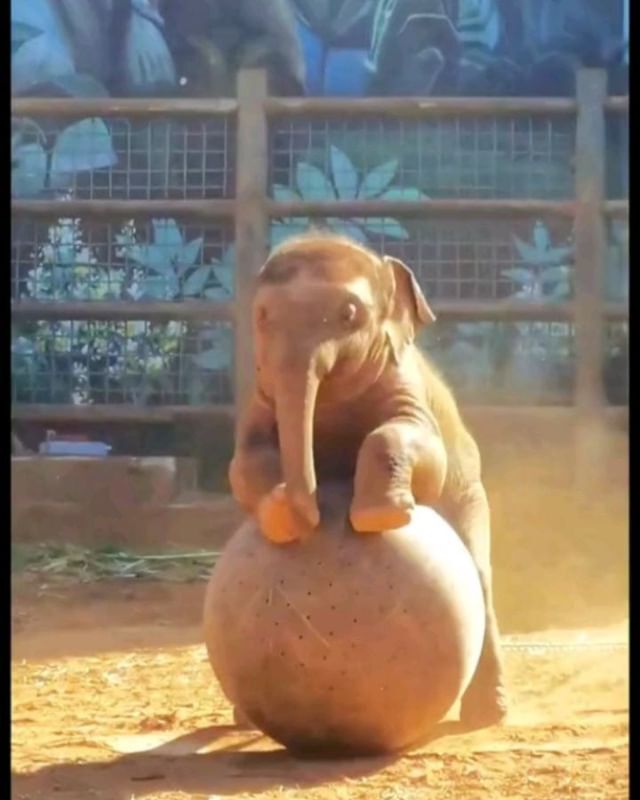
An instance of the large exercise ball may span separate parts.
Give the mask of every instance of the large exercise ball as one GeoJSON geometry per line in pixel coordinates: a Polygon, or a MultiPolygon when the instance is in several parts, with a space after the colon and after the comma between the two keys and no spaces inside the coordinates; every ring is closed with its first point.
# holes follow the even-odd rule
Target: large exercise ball
{"type": "Polygon", "coordinates": [[[416,507],[411,523],[398,531],[358,534],[348,524],[348,498],[335,490],[321,507],[322,523],[307,540],[283,545],[268,542],[253,521],[246,521],[231,538],[213,571],[206,595],[204,615],[206,645],[213,670],[227,698],[251,720],[255,726],[299,755],[366,755],[397,751],[420,741],[449,710],[471,680],[479,659],[484,633],[484,605],[478,574],[467,550],[451,527],[432,508],[416,507]]]}

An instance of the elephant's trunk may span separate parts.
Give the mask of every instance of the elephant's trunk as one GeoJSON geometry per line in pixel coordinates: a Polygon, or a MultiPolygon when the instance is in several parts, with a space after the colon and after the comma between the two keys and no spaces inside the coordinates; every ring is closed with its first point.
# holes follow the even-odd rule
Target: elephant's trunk
{"type": "Polygon", "coordinates": [[[276,410],[283,475],[287,489],[287,494],[293,507],[313,528],[320,522],[316,496],[316,480],[313,442],[314,416],[319,383],[319,378],[310,364],[307,369],[296,370],[295,375],[288,371],[276,393],[276,410]]]}

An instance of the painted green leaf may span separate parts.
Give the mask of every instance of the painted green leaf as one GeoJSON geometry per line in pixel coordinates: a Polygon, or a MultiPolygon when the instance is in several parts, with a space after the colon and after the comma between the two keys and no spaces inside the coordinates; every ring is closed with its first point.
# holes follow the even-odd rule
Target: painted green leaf
{"type": "Polygon", "coordinates": [[[234,266],[230,264],[221,263],[214,266],[213,271],[216,279],[228,296],[234,295],[234,266]]]}
{"type": "Polygon", "coordinates": [[[340,235],[348,237],[361,243],[367,243],[367,237],[365,231],[355,223],[347,219],[335,218],[328,218],[327,221],[328,227],[334,232],[340,235]]]}
{"type": "Polygon", "coordinates": [[[513,268],[505,269],[501,271],[501,275],[516,282],[524,284],[529,284],[534,280],[535,276],[534,272],[525,268],[520,268],[517,267],[513,268]]]}
{"type": "Polygon", "coordinates": [[[45,186],[47,167],[47,156],[41,144],[34,142],[16,147],[12,154],[12,159],[15,163],[11,176],[11,189],[13,197],[32,197],[39,194],[45,186]]]}
{"type": "Polygon", "coordinates": [[[68,127],[59,134],[55,144],[51,159],[50,185],[54,188],[65,188],[68,184],[68,176],[74,172],[98,169],[112,166],[117,162],[117,158],[113,150],[110,133],[103,121],[97,118],[90,118],[79,121],[68,127]]]}
{"type": "Polygon", "coordinates": [[[177,278],[174,274],[169,273],[145,278],[143,282],[144,296],[156,299],[172,299],[177,295],[179,288],[177,278]]]}
{"type": "MultiPolygon", "coordinates": [[[[360,198],[367,199],[377,197],[385,191],[395,176],[399,165],[398,159],[392,159],[376,167],[366,174],[363,180],[358,194],[360,198]]],[[[404,197],[401,199],[408,199],[404,197]]]]}
{"type": "Polygon", "coordinates": [[[233,295],[234,291],[235,283],[236,251],[235,244],[230,244],[224,252],[221,260],[213,265],[214,274],[216,279],[221,285],[228,295],[233,295]]]}
{"type": "Polygon", "coordinates": [[[300,202],[300,196],[292,189],[284,185],[274,184],[272,191],[274,199],[279,202],[300,202]]]}
{"type": "Polygon", "coordinates": [[[181,230],[174,219],[168,219],[153,219],[152,224],[155,244],[161,247],[171,248],[172,250],[177,251],[183,247],[183,238],[181,230]]]}
{"type": "Polygon", "coordinates": [[[398,221],[391,218],[371,218],[362,219],[362,223],[367,231],[381,235],[387,236],[398,239],[409,239],[409,233],[398,221]]]}
{"type": "Polygon", "coordinates": [[[320,169],[305,162],[298,162],[296,169],[296,181],[299,192],[304,200],[336,200],[335,192],[329,180],[320,169]]]}
{"type": "Polygon", "coordinates": [[[229,296],[229,292],[221,286],[214,287],[210,287],[204,290],[204,297],[208,299],[217,300],[226,300],[229,296]]]}
{"type": "Polygon", "coordinates": [[[379,198],[392,201],[417,201],[429,199],[428,196],[418,189],[411,187],[393,187],[386,190],[379,198]]]}
{"type": "Polygon", "coordinates": [[[180,269],[188,268],[194,265],[198,258],[203,244],[203,237],[199,237],[182,246],[174,257],[180,269]]]}
{"type": "Polygon", "coordinates": [[[11,26],[11,51],[12,55],[26,42],[42,33],[42,31],[34,26],[24,22],[12,21],[11,26]]]}
{"type": "Polygon", "coordinates": [[[200,296],[210,276],[212,267],[209,265],[202,265],[195,270],[185,279],[182,290],[184,296],[191,297],[200,296]]]}
{"type": "Polygon", "coordinates": [[[350,160],[345,153],[338,148],[332,145],[330,149],[331,172],[333,180],[337,193],[339,199],[346,200],[351,200],[356,198],[358,191],[358,187],[359,181],[357,171],[350,160]]]}
{"type": "Polygon", "coordinates": [[[545,268],[540,275],[540,281],[545,284],[557,281],[566,281],[572,275],[572,267],[565,265],[556,266],[545,268]]]}
{"type": "Polygon", "coordinates": [[[130,259],[156,273],[162,274],[166,273],[171,274],[174,270],[171,259],[167,260],[167,255],[163,249],[153,244],[138,244],[127,247],[127,255],[130,259]]]}
{"type": "Polygon", "coordinates": [[[558,299],[564,299],[569,297],[571,293],[571,286],[568,280],[560,280],[553,288],[551,292],[551,296],[558,299]]]}
{"type": "Polygon", "coordinates": [[[544,250],[534,245],[526,243],[515,236],[513,236],[514,244],[522,261],[535,265],[549,265],[560,264],[568,258],[573,253],[573,246],[565,246],[544,250]]]}

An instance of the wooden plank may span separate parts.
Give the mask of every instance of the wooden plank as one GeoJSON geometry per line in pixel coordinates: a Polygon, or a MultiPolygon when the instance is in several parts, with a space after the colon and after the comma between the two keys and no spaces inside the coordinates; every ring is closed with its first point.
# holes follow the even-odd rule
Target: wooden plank
{"type": "Polygon", "coordinates": [[[11,199],[11,213],[16,215],[48,219],[67,218],[84,218],[103,219],[162,218],[167,217],[185,220],[197,219],[199,222],[233,218],[235,211],[235,201],[230,199],[196,200],[104,200],[89,199],[85,200],[25,200],[11,199]]]}
{"type": "Polygon", "coordinates": [[[152,301],[48,301],[22,300],[11,303],[11,318],[18,320],[136,320],[163,321],[183,320],[190,321],[225,321],[232,322],[234,318],[234,307],[232,302],[218,301],[192,301],[188,300],[172,302],[152,301]]]}
{"type": "Polygon", "coordinates": [[[136,118],[229,116],[237,111],[237,103],[236,99],[182,98],[69,98],[13,97],[11,101],[11,115],[17,117],[55,117],[69,119],[78,119],[90,117],[117,117],[136,118]]]}
{"type": "Polygon", "coordinates": [[[535,200],[440,199],[434,200],[426,199],[421,201],[353,200],[280,202],[272,200],[268,201],[267,209],[270,218],[289,217],[369,217],[390,216],[395,217],[461,215],[477,216],[484,215],[499,216],[522,215],[559,215],[573,217],[575,210],[574,202],[535,200]]]}
{"type": "Polygon", "coordinates": [[[577,121],[575,166],[576,174],[575,255],[575,318],[576,372],[575,403],[580,412],[597,412],[604,403],[605,393],[603,383],[604,345],[603,314],[604,272],[607,254],[607,242],[604,217],[602,211],[605,195],[605,163],[606,143],[604,102],[606,98],[607,78],[605,70],[585,69],[579,71],[577,77],[577,96],[579,109],[577,121]]]}
{"type": "Polygon", "coordinates": [[[603,371],[605,359],[605,336],[603,311],[607,244],[607,238],[603,206],[606,195],[606,152],[605,105],[607,86],[607,75],[604,70],[584,69],[577,72],[578,115],[576,133],[575,171],[576,187],[576,214],[574,226],[576,268],[574,281],[576,370],[574,400],[578,423],[575,430],[575,462],[574,481],[576,494],[587,495],[604,481],[605,458],[607,431],[602,412],[606,402],[603,371]]]}
{"type": "Polygon", "coordinates": [[[231,405],[212,405],[141,406],[129,404],[62,405],[46,404],[13,404],[11,410],[11,418],[23,422],[43,422],[92,423],[115,422],[158,423],[171,423],[181,419],[216,418],[231,419],[235,418],[235,407],[231,405]]]}
{"type": "MultiPolygon", "coordinates": [[[[169,321],[173,320],[231,322],[235,320],[235,305],[230,301],[107,301],[46,301],[23,300],[11,302],[11,316],[16,320],[132,320],[169,321]]],[[[570,303],[531,303],[527,302],[442,299],[432,301],[432,306],[439,319],[450,321],[472,321],[476,319],[510,321],[571,321],[574,316],[574,305],[570,303]]],[[[629,314],[627,303],[608,303],[603,306],[603,316],[610,321],[626,321],[629,314]]]]}
{"type": "Polygon", "coordinates": [[[628,114],[629,110],[629,96],[611,96],[607,98],[606,97],[604,105],[607,112],[624,114],[628,114]]]}
{"type": "MultiPolygon", "coordinates": [[[[430,302],[438,320],[472,322],[476,320],[525,321],[572,322],[575,315],[575,306],[572,302],[560,303],[532,303],[523,301],[519,302],[510,300],[503,301],[459,300],[436,299],[430,302]]],[[[608,321],[624,321],[628,319],[628,305],[621,303],[610,303],[603,307],[603,313],[608,321]]]]}
{"type": "Polygon", "coordinates": [[[266,112],[271,117],[298,117],[303,116],[351,118],[369,116],[389,116],[395,118],[417,117],[421,118],[465,115],[486,116],[535,114],[540,115],[569,115],[576,112],[577,104],[574,98],[553,98],[491,97],[479,98],[451,97],[435,98],[413,97],[382,97],[348,98],[322,97],[288,98],[269,97],[266,101],[266,112]]]}
{"type": "MultiPolygon", "coordinates": [[[[101,405],[80,406],[68,405],[48,405],[14,404],[11,409],[11,419],[22,422],[45,423],[54,422],[65,423],[125,423],[134,422],[144,424],[171,423],[177,420],[185,421],[203,419],[234,419],[236,415],[234,405],[167,406],[101,405]]],[[[525,421],[528,416],[542,417],[562,413],[572,417],[576,410],[570,405],[529,406],[525,405],[465,405],[462,410],[477,416],[514,416],[525,421]]],[[[629,416],[629,406],[607,406],[602,409],[603,421],[627,423],[629,416]]]]}
{"type": "Polygon", "coordinates": [[[603,203],[603,211],[607,216],[620,218],[629,216],[629,204],[628,200],[609,200],[603,203]]]}
{"type": "Polygon", "coordinates": [[[253,298],[255,278],[267,255],[269,236],[269,223],[266,204],[269,164],[268,127],[264,104],[268,93],[266,71],[249,69],[239,71],[237,79],[238,112],[237,121],[236,215],[235,235],[236,251],[235,290],[236,307],[235,348],[235,396],[237,408],[241,409],[247,400],[251,391],[254,374],[251,307],[253,298]]]}

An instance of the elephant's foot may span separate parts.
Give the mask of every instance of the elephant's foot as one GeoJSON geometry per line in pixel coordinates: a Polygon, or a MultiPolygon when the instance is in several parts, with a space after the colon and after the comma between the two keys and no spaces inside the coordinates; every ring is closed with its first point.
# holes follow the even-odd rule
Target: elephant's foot
{"type": "Polygon", "coordinates": [[[508,710],[506,691],[503,685],[488,686],[473,682],[463,696],[460,711],[460,719],[464,726],[470,729],[489,727],[501,723],[506,717],[508,710]]]}
{"type": "Polygon", "coordinates": [[[291,507],[286,494],[284,484],[279,484],[267,495],[260,501],[257,511],[258,522],[263,535],[271,542],[279,544],[286,544],[301,539],[306,532],[306,527],[291,507]]]}
{"type": "Polygon", "coordinates": [[[354,502],[351,509],[350,518],[353,528],[358,532],[365,533],[399,529],[409,524],[411,517],[411,513],[415,506],[412,496],[408,494],[399,494],[393,498],[383,499],[382,502],[365,504],[354,502]]]}

